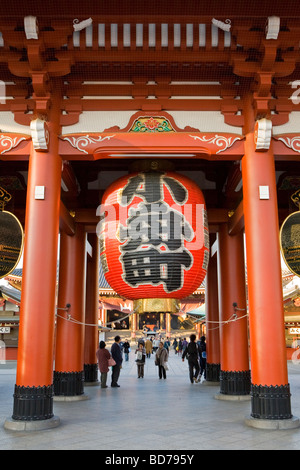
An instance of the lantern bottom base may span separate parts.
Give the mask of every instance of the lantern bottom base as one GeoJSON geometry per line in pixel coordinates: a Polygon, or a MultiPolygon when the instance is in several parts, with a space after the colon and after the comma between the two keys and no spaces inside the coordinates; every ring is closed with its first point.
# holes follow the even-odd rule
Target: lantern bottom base
{"type": "Polygon", "coordinates": [[[142,299],[134,300],[133,304],[134,312],[140,314],[145,312],[168,313],[177,313],[180,309],[179,299],[165,298],[150,298],[148,299],[142,299]]]}

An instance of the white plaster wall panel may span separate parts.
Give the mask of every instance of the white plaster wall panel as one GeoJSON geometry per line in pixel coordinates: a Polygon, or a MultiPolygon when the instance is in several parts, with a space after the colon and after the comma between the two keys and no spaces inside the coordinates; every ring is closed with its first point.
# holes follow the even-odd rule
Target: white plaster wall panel
{"type": "Polygon", "coordinates": [[[276,135],[288,133],[296,133],[300,134],[300,108],[299,111],[294,111],[289,114],[289,120],[286,124],[279,126],[273,126],[273,135],[276,135]]]}
{"type": "Polygon", "coordinates": [[[178,127],[183,129],[187,126],[193,127],[197,129],[201,132],[227,132],[242,135],[242,130],[240,127],[230,126],[224,122],[224,116],[218,111],[170,111],[169,114],[173,117],[175,122],[178,127]]]}
{"type": "Polygon", "coordinates": [[[62,134],[78,133],[85,132],[103,132],[104,130],[113,126],[119,126],[121,130],[122,128],[126,127],[131,117],[136,111],[109,111],[111,112],[103,111],[84,111],[79,117],[79,122],[73,125],[63,127],[62,134]]]}
{"type": "MultiPolygon", "coordinates": [[[[113,111],[109,112],[103,111],[86,111],[81,114],[78,123],[71,126],[64,126],[61,133],[66,134],[84,132],[101,132],[113,126],[119,126],[121,129],[127,126],[131,116],[138,111],[113,111]]],[[[239,127],[230,126],[225,123],[223,115],[218,111],[208,111],[204,112],[200,111],[172,111],[168,113],[173,117],[176,124],[179,128],[183,129],[188,126],[198,129],[202,132],[227,132],[242,135],[242,129],[239,127]]]]}
{"type": "MultiPolygon", "coordinates": [[[[138,111],[85,111],[80,115],[78,123],[70,126],[64,126],[62,129],[62,134],[78,133],[83,132],[103,132],[104,130],[113,126],[119,126],[121,129],[126,127],[132,115],[138,111]]],[[[224,118],[220,111],[208,111],[204,112],[198,111],[171,111],[169,113],[174,119],[177,126],[182,129],[188,126],[198,129],[202,132],[228,132],[241,135],[242,131],[240,127],[236,127],[228,125],[224,122],[224,118]]],[[[30,135],[30,126],[24,126],[19,124],[14,121],[14,115],[10,112],[4,111],[0,113],[0,128],[1,132],[15,132],[30,135]]],[[[300,132],[300,112],[292,112],[290,119],[291,122],[282,126],[273,127],[273,135],[278,134],[292,132],[300,132]]]]}
{"type": "Polygon", "coordinates": [[[31,135],[31,133],[30,126],[26,126],[22,125],[19,124],[14,121],[14,114],[8,111],[2,111],[4,112],[0,112],[0,129],[2,133],[8,132],[25,134],[27,135],[31,135]]]}

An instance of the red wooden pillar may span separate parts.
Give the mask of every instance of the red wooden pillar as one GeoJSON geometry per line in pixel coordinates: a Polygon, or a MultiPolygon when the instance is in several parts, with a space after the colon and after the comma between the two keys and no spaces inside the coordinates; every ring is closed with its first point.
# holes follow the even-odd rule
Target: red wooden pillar
{"type": "Polygon", "coordinates": [[[220,349],[219,326],[218,288],[217,267],[217,255],[210,257],[207,271],[205,289],[205,296],[206,318],[207,321],[206,326],[207,359],[206,368],[206,380],[209,381],[219,382],[220,378],[220,349]]]}
{"type": "Polygon", "coordinates": [[[86,236],[84,227],[78,223],[73,237],[61,232],[60,246],[59,286],[58,297],[58,312],[56,338],[56,349],[54,379],[54,393],[56,397],[73,397],[79,399],[84,393],[84,333],[85,311],[85,284],[86,262],[86,236]],[[70,304],[69,310],[61,310],[70,304]]]}
{"type": "Polygon", "coordinates": [[[84,355],[84,363],[85,383],[98,383],[98,367],[96,357],[96,351],[98,347],[98,321],[99,299],[99,242],[96,234],[89,234],[88,241],[90,242],[92,250],[92,256],[87,257],[86,293],[86,303],[85,326],[84,355]]]}
{"type": "Polygon", "coordinates": [[[286,420],[291,418],[290,388],[288,383],[285,339],[282,285],[280,255],[278,213],[274,156],[271,148],[265,152],[256,152],[254,144],[254,116],[250,98],[245,115],[245,154],[242,160],[243,199],[246,241],[249,310],[250,342],[252,381],[251,388],[252,404],[251,417],[263,420],[286,420]],[[269,199],[260,199],[259,186],[267,186],[269,191],[269,199]]]}
{"type": "Polygon", "coordinates": [[[227,224],[222,224],[218,233],[218,274],[219,296],[220,330],[221,361],[220,382],[220,393],[226,395],[249,395],[250,391],[250,377],[248,347],[248,336],[246,302],[245,275],[243,231],[237,234],[232,236],[228,234],[228,229],[227,224]],[[237,304],[238,310],[234,308],[233,304],[237,304]]]}
{"type": "Polygon", "coordinates": [[[43,152],[35,151],[32,145],[29,161],[26,207],[24,251],[18,351],[17,370],[14,398],[13,421],[4,423],[6,428],[17,429],[16,421],[26,429],[31,430],[30,425],[39,422],[39,430],[43,427],[52,427],[59,424],[59,420],[53,415],[53,362],[56,291],[57,255],[59,226],[61,175],[62,160],[58,154],[58,141],[60,110],[58,97],[53,97],[53,103],[48,125],[50,137],[48,150],[43,152]],[[36,186],[44,186],[44,199],[38,199],[36,193],[36,186]]]}

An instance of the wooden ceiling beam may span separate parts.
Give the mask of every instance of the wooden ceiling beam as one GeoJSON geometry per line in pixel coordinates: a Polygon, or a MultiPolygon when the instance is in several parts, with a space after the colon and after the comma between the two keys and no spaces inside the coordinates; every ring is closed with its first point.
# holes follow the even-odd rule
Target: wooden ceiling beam
{"type": "MultiPolygon", "coordinates": [[[[224,87],[220,85],[183,84],[185,85],[169,84],[164,85],[158,84],[145,84],[137,86],[139,89],[143,89],[146,96],[152,95],[150,96],[161,94],[162,91],[166,91],[172,96],[217,96],[229,95],[236,96],[241,94],[241,87],[233,85],[224,87]]],[[[69,82],[69,84],[65,86],[65,94],[70,97],[95,96],[134,96],[137,85],[135,84],[73,84],[69,82]]]]}
{"type": "MultiPolygon", "coordinates": [[[[135,20],[147,19],[152,20],[158,17],[162,18],[187,19],[197,16],[203,18],[211,19],[213,16],[237,18],[250,17],[254,18],[258,21],[263,20],[266,16],[273,15],[281,16],[285,18],[297,16],[297,9],[294,2],[288,0],[284,1],[271,2],[268,0],[252,0],[252,2],[242,2],[237,6],[236,0],[229,0],[225,2],[187,2],[184,4],[181,2],[168,3],[164,4],[155,0],[147,3],[140,3],[128,1],[111,0],[109,3],[96,2],[93,0],[85,0],[85,2],[76,2],[71,9],[69,2],[63,2],[60,0],[52,0],[46,7],[38,0],[31,0],[30,5],[30,14],[37,15],[42,19],[51,18],[55,18],[58,11],[61,18],[70,19],[74,18],[74,9],[77,17],[89,15],[99,19],[104,17],[108,18],[121,19],[125,17],[135,20]]],[[[19,2],[17,10],[14,2],[5,4],[5,17],[9,19],[12,18],[22,18],[28,14],[28,6],[27,2],[19,2]]]]}
{"type": "Polygon", "coordinates": [[[60,230],[71,236],[75,234],[75,225],[74,218],[72,217],[62,201],[60,203],[60,209],[59,226],[60,230]]]}
{"type": "Polygon", "coordinates": [[[234,235],[244,229],[244,218],[243,201],[241,201],[239,205],[232,216],[232,217],[229,218],[228,225],[228,232],[230,235],[234,235]]]}
{"type": "MultiPolygon", "coordinates": [[[[138,49],[134,51],[130,50],[130,48],[121,51],[112,49],[107,51],[101,49],[95,50],[88,50],[86,47],[84,50],[60,51],[55,54],[58,61],[70,59],[73,63],[83,62],[81,63],[92,62],[102,62],[111,63],[113,62],[122,63],[126,62],[130,64],[134,62],[161,63],[172,63],[176,62],[191,63],[227,63],[230,61],[231,51],[229,50],[223,51],[213,50],[208,54],[206,50],[200,50],[196,53],[191,49],[183,50],[179,48],[172,51],[172,55],[168,50],[162,50],[158,52],[155,48],[146,51],[138,49]]],[[[238,52],[239,57],[245,60],[248,56],[246,53],[238,52]]]]}
{"type": "MultiPolygon", "coordinates": [[[[224,100],[196,99],[150,99],[139,98],[135,99],[96,99],[92,100],[86,99],[80,99],[76,100],[72,99],[62,101],[62,107],[65,111],[70,112],[79,107],[84,111],[96,111],[100,110],[104,111],[125,110],[137,110],[137,109],[158,111],[161,110],[189,110],[212,111],[220,111],[224,105],[224,100]]],[[[237,100],[226,100],[228,104],[234,107],[238,111],[238,106],[242,104],[237,100]]]]}

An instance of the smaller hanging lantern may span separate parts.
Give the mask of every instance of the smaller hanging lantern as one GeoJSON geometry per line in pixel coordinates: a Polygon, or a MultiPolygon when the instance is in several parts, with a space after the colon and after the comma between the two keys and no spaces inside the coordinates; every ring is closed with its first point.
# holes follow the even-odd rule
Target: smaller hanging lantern
{"type": "Polygon", "coordinates": [[[289,215],[284,221],[280,229],[280,246],[282,255],[285,262],[290,271],[294,273],[298,277],[300,274],[300,210],[289,215]]]}
{"type": "Polygon", "coordinates": [[[11,195],[4,188],[0,187],[0,279],[6,276],[14,270],[18,264],[22,254],[24,234],[22,225],[15,215],[10,212],[4,210],[5,205],[11,200],[11,195]]]}

